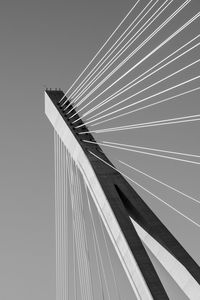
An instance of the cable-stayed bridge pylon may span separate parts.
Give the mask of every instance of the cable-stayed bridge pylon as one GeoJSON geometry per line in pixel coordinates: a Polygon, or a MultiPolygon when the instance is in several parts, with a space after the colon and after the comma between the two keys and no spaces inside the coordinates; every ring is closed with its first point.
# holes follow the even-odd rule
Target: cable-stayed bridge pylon
{"type": "MultiPolygon", "coordinates": [[[[82,126],[76,129],[70,117],[76,112],[62,91],[45,90],[45,112],[54,128],[55,147],[56,209],[56,235],[57,299],[98,299],[96,293],[102,294],[100,299],[112,299],[109,293],[109,286],[106,277],[106,272],[97,235],[98,235],[91,207],[94,203],[101,221],[105,228],[124,270],[131,287],[137,299],[169,299],[165,290],[145,249],[146,246],[154,255],[189,299],[198,299],[200,294],[200,268],[196,263],[136,192],[108,159],[80,118],[77,124],[82,126]],[[96,256],[96,271],[99,275],[99,287],[93,282],[94,264],[92,257],[92,250],[96,256]],[[84,208],[86,201],[91,218],[91,227],[86,223],[88,222],[84,208]],[[74,286],[73,293],[69,295],[69,289],[74,286]],[[84,185],[85,191],[81,190],[81,180],[84,185]],[[92,249],[90,239],[93,239],[94,244],[92,249]],[[71,112],[66,114],[66,107],[71,112]],[[80,135],[81,131],[85,134],[80,135]],[[81,296],[77,296],[79,292],[81,296]]],[[[112,269],[113,281],[119,298],[120,293],[117,289],[116,279],[117,275],[112,269]]]]}
{"type": "Polygon", "coordinates": [[[199,218],[199,174],[200,157],[198,149],[199,145],[199,132],[200,50],[200,10],[199,1],[193,0],[135,0],[132,8],[66,92],[59,90],[45,90],[45,112],[54,129],[56,255],[56,300],[90,300],[169,299],[180,300],[189,299],[200,300],[200,270],[198,259],[192,252],[192,248],[197,250],[200,225],[199,218]],[[174,285],[171,289],[167,279],[174,285]],[[155,207],[154,199],[159,203],[155,207]]]}

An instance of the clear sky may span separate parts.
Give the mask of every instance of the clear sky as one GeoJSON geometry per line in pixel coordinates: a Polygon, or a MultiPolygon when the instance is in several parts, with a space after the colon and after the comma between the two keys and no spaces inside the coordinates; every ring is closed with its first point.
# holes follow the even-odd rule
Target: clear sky
{"type": "MultiPolygon", "coordinates": [[[[1,198],[0,203],[0,299],[33,300],[55,300],[54,184],[53,157],[53,131],[44,114],[44,87],[67,90],[109,35],[113,31],[135,2],[130,0],[63,0],[5,1],[1,2],[0,17],[0,35],[1,39],[0,64],[0,88],[1,92],[0,113],[0,134],[1,138],[0,163],[1,170],[0,175],[1,198]]],[[[199,166],[145,156],[111,149],[104,147],[105,151],[114,164],[129,175],[200,224],[200,209],[198,204],[192,204],[190,200],[184,199],[120,165],[118,158],[151,175],[199,199],[199,166]]],[[[102,134],[94,134],[98,141],[110,141],[196,154],[200,154],[199,122],[191,124],[174,125],[160,128],[102,134]]],[[[200,264],[200,229],[191,224],[152,197],[136,188],[152,208],[179,240],[196,261],[200,264]]],[[[158,120],[200,113],[199,91],[173,103],[165,104],[156,108],[107,123],[97,128],[104,128],[158,120]]],[[[118,74],[135,63],[200,10],[199,0],[192,0],[186,9],[156,38],[142,50],[118,74]]],[[[133,78],[198,34],[200,25],[198,20],[172,43],[166,46],[133,74],[133,78]]],[[[181,60],[154,77],[154,82],[199,58],[199,47],[181,60]]],[[[199,74],[199,64],[151,91],[152,94],[199,74]]],[[[171,12],[185,1],[179,0],[172,5],[171,12]]],[[[151,81],[139,85],[136,91],[148,85],[151,81]]],[[[199,81],[188,87],[188,89],[200,86],[199,81]]],[[[141,0],[143,6],[148,2],[141,0]]],[[[176,92],[181,93],[185,89],[181,89],[176,92]]],[[[157,22],[151,30],[155,30],[157,22]]]]}

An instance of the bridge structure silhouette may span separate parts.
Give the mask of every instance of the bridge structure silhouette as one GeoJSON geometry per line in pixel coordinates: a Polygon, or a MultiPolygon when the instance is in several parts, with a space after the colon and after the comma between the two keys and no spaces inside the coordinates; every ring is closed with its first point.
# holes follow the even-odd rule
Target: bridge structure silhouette
{"type": "MultiPolygon", "coordinates": [[[[199,20],[200,12],[196,12],[169,35],[167,30],[167,36],[152,47],[148,44],[166,27],[192,4],[191,0],[183,1],[175,6],[173,1],[142,1],[138,0],[119,25],[93,58],[66,93],[58,89],[45,89],[45,112],[54,130],[55,192],[56,263],[56,299],[173,299],[150,256],[153,256],[167,273],[186,299],[200,299],[200,267],[169,229],[164,224],[135,188],[134,184],[165,205],[194,226],[200,228],[200,224],[134,180],[111,162],[103,151],[103,147],[107,147],[185,163],[199,165],[199,155],[132,145],[123,143],[99,141],[93,135],[112,133],[123,134],[123,132],[137,129],[192,124],[200,120],[200,115],[197,114],[140,123],[127,124],[126,116],[150,108],[194,94],[200,90],[199,57],[200,33],[185,38],[182,43],[161,59],[157,54],[173,40],[199,20]],[[110,48],[108,45],[128,19],[132,21],[110,48]],[[144,70],[143,64],[154,55],[158,60],[144,70]],[[128,77],[129,82],[124,83],[126,77],[139,68],[140,72],[136,77],[128,77]],[[133,61],[146,45],[148,52],[143,51],[143,56],[133,61]],[[113,125],[113,120],[123,118],[123,124],[113,125]],[[158,19],[161,23],[148,32],[158,19]],[[198,59],[190,61],[186,60],[187,55],[198,59]],[[174,82],[175,76],[180,76],[181,80],[174,82]],[[176,66],[176,70],[167,69],[171,66],[176,66]],[[171,80],[164,88],[162,84],[171,80]],[[124,81],[122,85],[118,87],[119,81],[124,81]],[[103,125],[110,122],[110,128],[103,125]],[[101,55],[107,46],[107,52],[101,55]],[[102,58],[95,62],[100,54],[102,58]],[[133,19],[134,11],[138,12],[133,19]],[[106,97],[108,90],[111,94],[106,97]],[[93,104],[99,99],[98,104],[93,104]]],[[[172,186],[124,162],[119,163],[137,172],[199,205],[199,200],[172,186]]]]}

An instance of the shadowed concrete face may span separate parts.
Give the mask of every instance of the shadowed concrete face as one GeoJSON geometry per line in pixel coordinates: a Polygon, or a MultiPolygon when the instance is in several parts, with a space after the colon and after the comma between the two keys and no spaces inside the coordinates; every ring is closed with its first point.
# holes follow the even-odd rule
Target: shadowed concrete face
{"type": "MultiPolygon", "coordinates": [[[[0,234],[1,238],[0,257],[0,298],[7,300],[14,299],[47,300],[55,300],[54,195],[53,150],[53,138],[52,129],[44,115],[43,90],[45,85],[50,88],[60,88],[67,90],[86,65],[133,5],[133,1],[105,0],[98,1],[88,0],[50,1],[45,0],[21,1],[2,1],[0,13],[0,25],[1,46],[0,63],[1,67],[0,78],[1,95],[0,122],[1,148],[0,162],[1,170],[0,234]]],[[[199,188],[200,168],[157,159],[150,159],[140,155],[109,149],[105,147],[104,151],[111,161],[132,178],[135,177],[193,219],[199,221],[199,206],[159,186],[149,182],[120,165],[117,161],[121,159],[148,173],[178,188],[199,199],[199,188]]],[[[200,146],[199,133],[199,123],[194,124],[135,131],[94,136],[97,141],[106,140],[143,146],[193,153],[199,153],[200,146]]],[[[153,209],[197,262],[200,263],[199,252],[199,230],[145,193],[138,190],[153,209]]],[[[132,115],[107,125],[112,126],[124,125],[124,120],[129,124],[199,113],[199,93],[193,93],[174,102],[132,115]]],[[[193,0],[179,17],[150,44],[135,57],[135,62],[151,49],[172,31],[199,11],[200,0],[193,0]]],[[[190,39],[199,33],[199,23],[195,22],[192,26],[159,53],[141,68],[145,70],[190,39]]],[[[187,63],[200,56],[198,51],[194,51],[183,59],[187,63]]],[[[169,11],[173,11],[176,5],[180,5],[184,1],[174,1],[169,11]]],[[[186,77],[186,73],[179,78],[173,78],[173,84],[186,77]]],[[[191,69],[191,77],[198,72],[199,67],[191,69]]],[[[166,73],[173,71],[180,65],[173,65],[166,73]]],[[[128,80],[138,74],[137,69],[128,80]]],[[[167,82],[159,88],[168,88],[167,82]]],[[[144,5],[149,1],[145,0],[140,3],[144,5]]],[[[138,15],[138,9],[131,19],[138,15]]],[[[165,73],[158,73],[159,79],[165,73]]],[[[184,298],[176,297],[175,300],[184,298]]]]}
{"type": "MultiPolygon", "coordinates": [[[[191,299],[196,299],[199,292],[199,267],[178,242],[169,232],[138,195],[115,169],[106,157],[100,148],[93,144],[91,146],[84,142],[79,134],[80,129],[75,129],[70,115],[74,115],[74,111],[68,101],[60,100],[63,99],[64,93],[55,91],[46,91],[45,96],[45,111],[51,123],[83,175],[97,207],[110,235],[111,239],[119,252],[119,257],[135,292],[144,299],[152,299],[168,298],[139,238],[133,226],[131,226],[130,217],[136,221],[136,228],[142,240],[149,249],[153,253],[176,282],[184,293],[191,299]],[[141,230],[137,223],[139,223],[147,232],[141,230]],[[148,231],[157,241],[151,240],[148,231]]],[[[86,132],[88,140],[94,140],[85,127],[84,132],[86,132]]]]}

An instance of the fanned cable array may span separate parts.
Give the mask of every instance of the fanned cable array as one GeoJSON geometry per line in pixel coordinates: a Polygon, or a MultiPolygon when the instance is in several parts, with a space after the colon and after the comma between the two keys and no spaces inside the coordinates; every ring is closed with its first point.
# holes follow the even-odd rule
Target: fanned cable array
{"type": "MultiPolygon", "coordinates": [[[[57,93],[62,96],[53,101],[62,118],[66,122],[78,143],[94,165],[107,167],[109,176],[118,175],[127,180],[136,191],[123,195],[123,184],[119,185],[113,179],[114,193],[119,197],[128,213],[128,219],[125,228],[133,225],[133,229],[153,255],[158,256],[155,249],[159,249],[158,259],[188,299],[199,299],[200,290],[199,285],[200,275],[198,266],[182,247],[159,222],[155,227],[160,229],[158,235],[153,225],[149,224],[149,220],[156,224],[157,218],[136,196],[136,208],[127,200],[129,195],[142,194],[149,205],[159,206],[180,223],[190,227],[191,232],[200,228],[199,210],[200,198],[188,189],[185,183],[190,176],[196,184],[199,172],[200,156],[195,143],[198,138],[200,115],[199,95],[200,85],[200,4],[191,0],[182,1],[166,0],[138,0],[88,64],[65,94],[57,93]],[[110,153],[112,163],[102,155],[103,151],[110,153]],[[171,265],[175,266],[176,272],[170,270],[171,265]],[[184,279],[176,274],[184,274],[184,279]],[[187,289],[187,283],[192,282],[187,289]],[[186,265],[182,264],[185,259],[186,265]]],[[[74,146],[73,155],[66,148],[62,134],[54,130],[55,168],[55,180],[56,274],[56,300],[73,299],[119,299],[124,299],[124,290],[120,288],[122,279],[116,269],[129,264],[124,261],[118,243],[122,243],[120,234],[116,239],[111,229],[114,223],[109,225],[103,210],[112,218],[112,214],[106,206],[101,208],[85,179],[84,172],[74,157],[80,151],[74,146]]],[[[143,280],[138,284],[139,272],[133,281],[129,269],[125,267],[120,273],[126,275],[123,283],[129,299],[169,299],[161,284],[160,295],[149,286],[142,293],[138,288],[143,280]]],[[[98,174],[104,185],[107,178],[100,169],[98,174]]],[[[152,268],[149,272],[160,287],[160,283],[152,268]]],[[[147,270],[141,270],[140,257],[135,259],[145,278],[147,270]]],[[[108,205],[114,212],[115,204],[112,208],[112,198],[108,205]]],[[[149,262],[144,253],[145,262],[147,266],[149,262]]],[[[131,238],[127,247],[131,249],[131,238]]],[[[116,218],[121,227],[121,219],[116,218]]],[[[139,241],[136,248],[141,246],[139,241]]]]}
{"type": "MultiPolygon", "coordinates": [[[[180,115],[179,111],[174,112],[179,116],[141,122],[133,122],[139,113],[148,116],[148,110],[163,109],[168,105],[179,108],[182,102],[189,102],[193,99],[198,100],[200,87],[200,33],[193,28],[199,28],[200,11],[194,9],[195,1],[188,0],[181,3],[172,0],[160,1],[137,1],[116,29],[110,36],[70,88],[66,94],[76,110],[75,114],[71,114],[73,107],[67,113],[76,129],[83,129],[80,133],[83,139],[85,134],[83,127],[87,125],[91,133],[95,134],[97,142],[85,140],[85,143],[97,143],[104,148],[121,150],[125,156],[127,151],[144,156],[195,165],[200,165],[200,155],[183,152],[132,144],[129,139],[125,144],[120,141],[125,132],[130,135],[139,130],[158,128],[168,128],[172,131],[174,126],[179,125],[191,126],[200,120],[200,113],[180,115]],[[80,117],[84,120],[84,124],[78,124],[80,117]],[[115,141],[111,136],[115,133],[115,141]]],[[[150,176],[126,162],[119,161],[118,166],[122,163],[128,168],[139,172],[144,175],[150,176]]],[[[182,192],[166,183],[165,186],[181,193],[184,197],[187,193],[182,192]]],[[[199,220],[195,221],[184,215],[188,219],[199,227],[199,220]]],[[[188,195],[187,196],[198,204],[200,200],[188,195]]],[[[64,109],[69,109],[69,103],[64,109]]],[[[66,105],[66,101],[61,104],[66,105]]]]}

